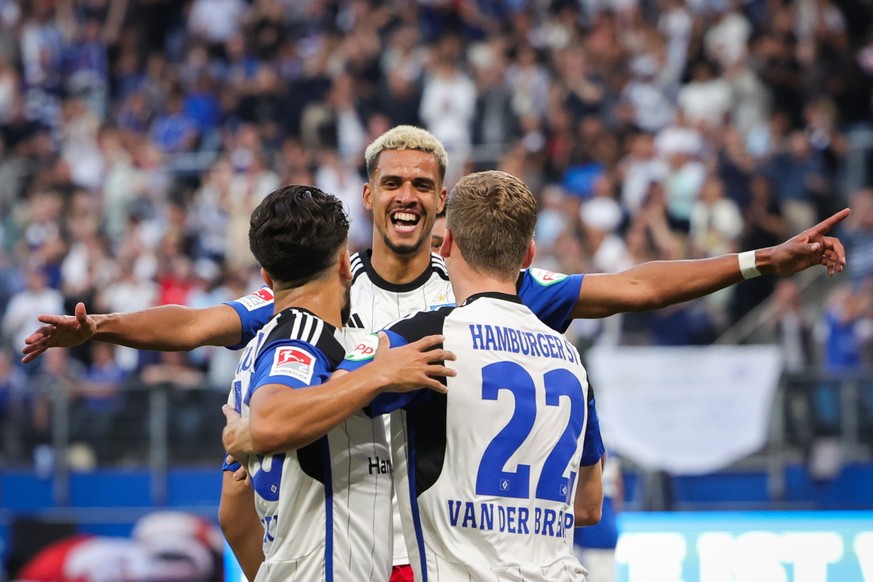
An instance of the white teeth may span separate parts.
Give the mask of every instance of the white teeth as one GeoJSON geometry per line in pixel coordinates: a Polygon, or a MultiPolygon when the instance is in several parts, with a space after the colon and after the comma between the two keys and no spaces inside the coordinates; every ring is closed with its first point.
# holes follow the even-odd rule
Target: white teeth
{"type": "Polygon", "coordinates": [[[416,216],[410,213],[398,212],[393,215],[394,218],[398,220],[409,221],[416,221],[416,216]]]}

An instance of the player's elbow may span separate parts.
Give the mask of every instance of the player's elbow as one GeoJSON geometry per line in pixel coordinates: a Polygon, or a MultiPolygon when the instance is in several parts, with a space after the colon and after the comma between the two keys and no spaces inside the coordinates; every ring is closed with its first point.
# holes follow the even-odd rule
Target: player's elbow
{"type": "Polygon", "coordinates": [[[597,524],[600,522],[602,515],[602,503],[593,504],[593,503],[574,507],[574,514],[575,524],[577,527],[586,526],[592,526],[597,524]]]}

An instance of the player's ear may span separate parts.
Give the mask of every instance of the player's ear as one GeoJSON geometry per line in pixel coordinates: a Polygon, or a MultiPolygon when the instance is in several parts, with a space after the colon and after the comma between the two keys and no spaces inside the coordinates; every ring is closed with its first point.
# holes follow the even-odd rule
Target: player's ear
{"type": "Polygon", "coordinates": [[[371,188],[369,182],[368,182],[363,185],[362,199],[365,210],[372,210],[373,206],[372,201],[373,193],[371,188]]]}
{"type": "Polygon", "coordinates": [[[262,279],[267,286],[271,289],[273,289],[273,280],[264,268],[260,268],[262,269],[260,270],[262,279]]]}
{"type": "Polygon", "coordinates": [[[452,232],[447,228],[445,232],[443,240],[438,252],[439,255],[444,258],[449,257],[453,240],[452,232]]]}
{"type": "Polygon", "coordinates": [[[350,256],[347,247],[343,247],[343,248],[340,252],[339,258],[340,270],[340,274],[343,279],[347,281],[351,281],[352,277],[352,272],[350,264],[350,256]]]}
{"type": "Polygon", "coordinates": [[[530,243],[525,255],[522,267],[524,269],[528,268],[532,264],[534,256],[535,256],[536,248],[535,242],[532,240],[530,243]]]}
{"type": "Polygon", "coordinates": [[[437,206],[437,214],[440,214],[445,209],[445,205],[447,197],[447,188],[443,187],[439,195],[437,206]]]}

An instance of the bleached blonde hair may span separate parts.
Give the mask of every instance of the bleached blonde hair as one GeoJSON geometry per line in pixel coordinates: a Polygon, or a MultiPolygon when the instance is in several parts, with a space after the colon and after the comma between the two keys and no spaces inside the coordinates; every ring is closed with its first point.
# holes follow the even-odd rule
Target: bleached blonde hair
{"type": "Polygon", "coordinates": [[[439,165],[440,181],[444,180],[448,161],[446,150],[439,140],[429,132],[424,129],[409,125],[400,125],[392,128],[375,139],[365,150],[365,160],[368,177],[372,177],[377,167],[380,154],[386,150],[403,150],[407,149],[421,151],[433,155],[439,165]]]}

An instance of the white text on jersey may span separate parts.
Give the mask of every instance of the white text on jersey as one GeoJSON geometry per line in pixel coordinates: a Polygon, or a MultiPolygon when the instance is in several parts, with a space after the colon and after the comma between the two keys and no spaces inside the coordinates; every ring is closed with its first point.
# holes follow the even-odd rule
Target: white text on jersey
{"type": "Polygon", "coordinates": [[[494,326],[486,324],[471,324],[469,327],[473,344],[473,349],[508,352],[518,354],[566,360],[571,363],[576,363],[576,354],[571,344],[561,337],[540,333],[534,333],[501,326],[494,326]]]}

